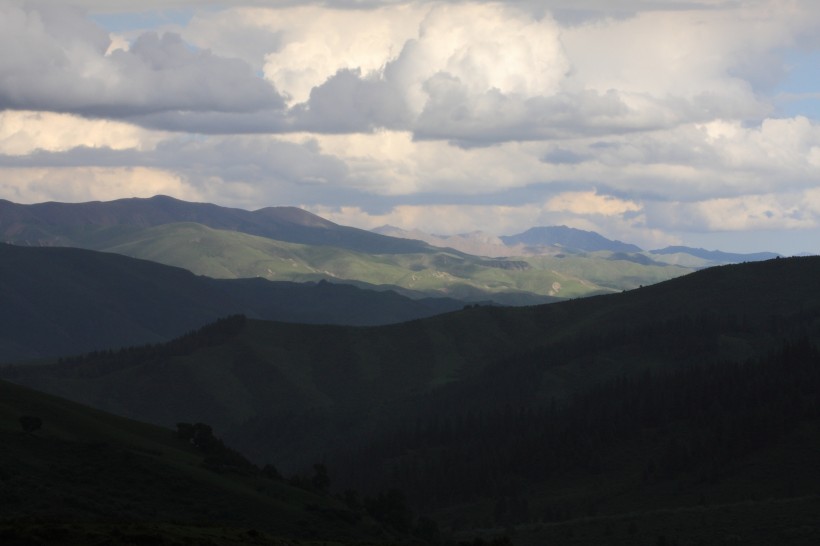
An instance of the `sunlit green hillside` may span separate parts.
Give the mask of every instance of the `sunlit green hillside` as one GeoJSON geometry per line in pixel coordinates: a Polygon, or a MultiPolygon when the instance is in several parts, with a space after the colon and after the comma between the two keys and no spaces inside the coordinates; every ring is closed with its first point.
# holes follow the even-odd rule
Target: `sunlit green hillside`
{"type": "Polygon", "coordinates": [[[221,278],[262,277],[273,280],[305,281],[323,279],[360,282],[380,286],[394,286],[423,293],[445,295],[471,300],[492,299],[501,302],[538,302],[538,298],[527,298],[528,293],[543,297],[574,297],[632,288],[685,274],[691,270],[675,266],[636,263],[627,255],[619,256],[604,252],[586,256],[569,255],[561,258],[538,257],[505,259],[482,258],[448,250],[421,253],[367,254],[330,246],[313,246],[288,243],[232,231],[217,230],[193,223],[178,223],[150,228],[112,244],[105,250],[186,268],[198,274],[221,278]]]}

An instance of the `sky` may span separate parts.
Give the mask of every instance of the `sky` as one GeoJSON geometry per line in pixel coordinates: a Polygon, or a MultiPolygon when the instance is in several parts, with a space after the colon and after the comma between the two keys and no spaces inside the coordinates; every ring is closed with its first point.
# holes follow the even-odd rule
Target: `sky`
{"type": "Polygon", "coordinates": [[[269,206],[296,205],[338,223],[369,229],[387,224],[445,235],[479,230],[498,235],[514,234],[539,225],[569,225],[651,249],[678,244],[737,252],[820,253],[820,5],[814,0],[525,0],[503,2],[367,0],[281,1],[95,0],[21,2],[0,0],[0,189],[0,198],[20,203],[89,201],[161,195],[253,210],[269,206]]]}

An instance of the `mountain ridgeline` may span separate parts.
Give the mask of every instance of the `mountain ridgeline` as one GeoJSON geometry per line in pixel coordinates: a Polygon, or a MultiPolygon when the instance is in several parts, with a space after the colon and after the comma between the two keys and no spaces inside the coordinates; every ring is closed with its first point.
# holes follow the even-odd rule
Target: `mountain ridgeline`
{"type": "Polygon", "coordinates": [[[0,244],[0,364],[0,377],[22,386],[0,382],[0,540],[4,543],[281,543],[287,541],[454,544],[815,544],[820,542],[820,473],[813,456],[820,448],[820,257],[784,258],[716,267],[717,263],[765,260],[771,253],[746,255],[679,247],[650,251],[567,226],[534,228],[517,236],[497,237],[478,232],[448,238],[384,227],[384,235],[340,226],[299,209],[280,206],[252,212],[160,197],[102,203],[18,205],[0,200],[0,237],[11,244],[0,244]],[[27,390],[25,385],[75,402],[27,390]]]}
{"type": "Polygon", "coordinates": [[[275,282],[257,278],[221,280],[195,275],[183,269],[119,255],[72,248],[26,247],[0,244],[0,301],[4,310],[0,314],[0,362],[25,360],[165,341],[228,314],[241,313],[254,318],[295,322],[370,325],[404,321],[460,309],[463,302],[445,298],[410,299],[391,291],[377,292],[340,284],[275,282]]]}
{"type": "Polygon", "coordinates": [[[570,228],[566,226],[534,227],[522,233],[511,236],[502,236],[501,240],[507,245],[523,244],[531,247],[550,246],[555,246],[571,250],[580,250],[592,252],[599,251],[630,252],[641,252],[641,248],[631,244],[610,240],[594,232],[570,228]]]}
{"type": "Polygon", "coordinates": [[[323,460],[340,491],[350,487],[370,494],[399,489],[417,509],[435,518],[447,532],[466,533],[477,528],[515,529],[514,543],[599,543],[711,543],[710,524],[748,544],[790,543],[807,545],[819,537],[813,521],[820,491],[820,473],[811,454],[820,448],[820,354],[820,258],[792,258],[706,269],[687,276],[627,292],[524,308],[472,307],[459,312],[387,326],[363,328],[276,323],[241,319],[224,336],[196,335],[171,343],[89,354],[49,364],[2,368],[2,377],[125,416],[160,424],[203,421],[259,465],[270,461],[286,472],[304,472],[309,461],[323,460]],[[745,531],[750,525],[763,529],[754,535],[745,531]]]}
{"type": "Polygon", "coordinates": [[[6,243],[33,246],[72,246],[95,249],[104,248],[111,239],[146,228],[178,222],[193,222],[217,229],[235,231],[293,243],[331,246],[372,253],[430,252],[429,246],[420,242],[387,237],[363,230],[339,225],[295,207],[270,207],[252,211],[223,207],[207,203],[191,203],[164,196],[156,196],[148,199],[130,198],[107,202],[65,203],[54,202],[26,205],[0,200],[0,235],[6,243]]]}
{"type": "Polygon", "coordinates": [[[619,291],[670,279],[703,267],[729,261],[747,261],[758,257],[682,250],[648,253],[633,245],[607,239],[596,233],[561,226],[534,228],[518,235],[501,238],[479,233],[445,238],[387,228],[380,230],[390,236],[339,225],[294,207],[274,207],[250,211],[202,203],[191,203],[161,196],[145,199],[123,199],[110,202],[18,204],[0,200],[0,239],[21,246],[70,246],[117,253],[187,269],[197,274],[224,279],[258,277],[276,281],[311,282],[323,280],[353,284],[378,290],[396,290],[412,298],[451,297],[473,304],[490,301],[504,305],[532,305],[567,298],[619,291]]]}

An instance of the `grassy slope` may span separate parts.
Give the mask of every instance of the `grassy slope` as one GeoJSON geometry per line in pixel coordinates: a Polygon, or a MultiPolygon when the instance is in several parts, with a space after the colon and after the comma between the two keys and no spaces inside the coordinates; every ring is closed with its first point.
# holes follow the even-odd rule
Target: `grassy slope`
{"type": "Polygon", "coordinates": [[[392,254],[366,254],[329,246],[298,245],[240,233],[212,229],[198,224],[184,223],[151,228],[112,244],[106,250],[186,268],[197,273],[219,278],[230,278],[258,276],[270,279],[298,281],[324,279],[361,281],[373,285],[390,285],[418,291],[440,293],[468,299],[481,299],[505,293],[527,292],[545,296],[575,297],[600,292],[630,288],[678,276],[690,270],[671,266],[648,266],[622,260],[609,260],[605,254],[581,257],[524,259],[525,268],[503,268],[510,261],[484,259],[452,251],[392,254]]]}
{"type": "Polygon", "coordinates": [[[202,457],[189,443],[177,439],[171,430],[132,421],[0,381],[0,479],[3,485],[0,495],[0,535],[6,544],[27,538],[34,543],[69,543],[100,535],[127,542],[128,533],[208,539],[214,544],[241,543],[243,532],[253,528],[266,532],[259,535],[259,543],[279,543],[270,537],[308,537],[365,538],[378,536],[381,531],[365,522],[349,523],[323,515],[321,510],[305,510],[307,504],[342,512],[343,506],[332,498],[315,495],[256,475],[209,471],[201,465],[202,457]],[[23,433],[17,419],[22,415],[36,415],[44,421],[41,429],[31,434],[23,433]],[[128,521],[130,526],[112,524],[128,521]],[[52,535],[42,533],[50,527],[52,535]]]}

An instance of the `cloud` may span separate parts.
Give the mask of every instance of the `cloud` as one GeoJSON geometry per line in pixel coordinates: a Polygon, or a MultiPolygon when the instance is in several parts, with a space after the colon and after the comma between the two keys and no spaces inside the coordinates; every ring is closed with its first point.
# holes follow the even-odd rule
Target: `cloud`
{"type": "Polygon", "coordinates": [[[102,119],[87,119],[74,115],[45,112],[19,111],[7,110],[0,112],[0,153],[10,155],[25,155],[40,150],[55,152],[65,151],[80,147],[99,147],[117,150],[131,149],[146,150],[154,148],[158,142],[167,138],[167,134],[151,132],[127,123],[102,119]]]}
{"type": "MultiPolygon", "coordinates": [[[[250,207],[297,203],[303,200],[337,199],[347,191],[343,186],[348,177],[348,168],[342,161],[322,153],[313,142],[299,144],[281,141],[272,137],[213,137],[205,140],[177,137],[166,139],[149,150],[79,147],[53,152],[40,150],[21,156],[10,155],[0,156],[0,167],[5,172],[17,173],[6,182],[3,190],[12,197],[30,192],[42,196],[49,187],[54,193],[53,199],[79,195],[82,184],[88,184],[90,193],[101,189],[98,172],[110,173],[121,172],[127,180],[138,180],[133,172],[166,173],[180,184],[175,194],[183,193],[210,198],[215,201],[250,207]],[[21,174],[30,171],[32,180],[48,180],[35,186],[21,174]],[[53,169],[55,173],[75,173],[76,180],[64,174],[46,176],[47,169],[53,169]],[[66,190],[59,189],[60,184],[66,184],[66,190]],[[87,181],[81,177],[91,172],[87,181]]],[[[162,188],[150,182],[157,178],[152,174],[138,194],[142,195],[151,187],[155,193],[162,188]]],[[[132,187],[125,183],[112,185],[123,197],[129,195],[132,187]]],[[[103,195],[111,195],[113,191],[99,191],[103,195]]]]}
{"type": "Polygon", "coordinates": [[[542,182],[551,177],[530,147],[516,143],[506,143],[490,148],[475,149],[455,148],[431,141],[416,141],[410,132],[379,132],[372,134],[344,135],[310,135],[324,152],[342,160],[351,170],[351,180],[355,180],[357,187],[379,195],[397,196],[426,195],[432,199],[450,197],[462,199],[491,194],[495,196],[504,191],[542,182]]]}
{"type": "MultiPolygon", "coordinates": [[[[776,52],[793,44],[804,31],[805,6],[797,3],[775,13],[767,3],[746,6],[694,4],[687,10],[655,3],[656,10],[629,14],[621,12],[622,18],[597,18],[578,25],[561,26],[547,10],[534,11],[524,4],[458,3],[417,3],[365,11],[320,9],[316,7],[276,10],[283,48],[266,56],[265,75],[298,106],[289,122],[290,129],[320,132],[368,131],[380,128],[410,130],[416,139],[447,140],[462,146],[484,146],[506,141],[547,140],[624,134],[674,128],[688,123],[727,120],[763,119],[775,106],[767,92],[786,75],[786,63],[776,52]],[[341,98],[332,110],[320,99],[338,94],[341,98]],[[352,94],[367,98],[360,101],[343,100],[352,94]],[[379,105],[368,110],[362,103],[379,105]]],[[[595,13],[607,13],[598,3],[587,3],[595,13]]]]}
{"type": "Polygon", "coordinates": [[[222,57],[240,59],[248,63],[256,73],[261,73],[264,67],[266,55],[279,51],[282,47],[285,30],[271,23],[271,11],[251,8],[238,8],[215,11],[206,11],[194,13],[190,20],[185,26],[170,27],[176,32],[182,35],[187,42],[203,50],[207,49],[222,57]]]}
{"type": "Polygon", "coordinates": [[[683,10],[655,1],[653,11],[631,11],[648,5],[639,1],[617,11],[621,18],[593,18],[568,26],[551,16],[554,9],[582,9],[603,16],[612,12],[599,2],[553,2],[539,9],[529,3],[439,2],[401,2],[397,3],[281,5],[275,8],[239,7],[195,14],[177,33],[142,33],[127,47],[112,48],[112,38],[79,11],[51,5],[25,9],[3,4],[0,46],[23,53],[0,60],[0,107],[77,113],[85,116],[124,119],[154,129],[213,134],[312,132],[317,133],[351,133],[390,130],[410,131],[417,140],[444,140],[466,147],[513,141],[545,141],[671,129],[688,123],[727,120],[763,119],[775,106],[767,92],[786,75],[786,63],[777,52],[808,35],[804,4],[797,2],[775,12],[767,2],[738,7],[730,3],[694,4],[683,10]]]}
{"type": "Polygon", "coordinates": [[[161,194],[194,201],[201,201],[206,194],[186,183],[178,174],[162,170],[140,167],[118,168],[94,167],[36,168],[2,168],[3,175],[0,181],[0,193],[4,198],[21,203],[35,203],[47,201],[78,202],[97,200],[111,200],[126,197],[148,197],[161,194]]]}
{"type": "MultiPolygon", "coordinates": [[[[819,44],[820,12],[808,1],[551,0],[547,2],[414,1],[224,2],[217,8],[180,0],[185,17],[141,17],[152,28],[109,33],[93,22],[87,12],[44,2],[23,8],[13,2],[0,3],[0,46],[15,53],[0,58],[0,163],[4,176],[0,196],[16,200],[109,198],[139,192],[138,176],[145,176],[145,188],[244,208],[299,203],[351,224],[388,223],[441,231],[471,231],[478,227],[509,234],[537,224],[563,223],[647,246],[706,233],[753,233],[814,229],[820,215],[816,173],[820,167],[820,123],[799,101],[816,97],[810,78],[796,87],[788,83],[793,74],[813,75],[812,64],[793,71],[789,64],[812,58],[819,44]]],[[[107,20],[99,12],[144,10],[144,3],[78,0],[97,22],[107,20]]]]}
{"type": "Polygon", "coordinates": [[[404,44],[416,37],[420,22],[431,7],[423,3],[400,3],[399,5],[370,9],[335,9],[331,6],[312,5],[279,9],[251,9],[256,22],[281,36],[281,46],[265,55],[264,76],[289,98],[291,105],[308,101],[312,90],[320,86],[342,70],[358,70],[365,78],[380,73],[386,64],[398,56],[404,44]]]}
{"type": "Polygon", "coordinates": [[[321,133],[360,133],[371,132],[377,129],[402,129],[408,125],[411,115],[401,97],[400,91],[386,81],[376,78],[362,78],[360,70],[342,69],[322,85],[312,89],[308,103],[295,107],[292,113],[294,127],[302,131],[313,131],[321,133]]]}
{"type": "Polygon", "coordinates": [[[817,194],[814,189],[802,192],[754,195],[730,198],[707,199],[692,203],[659,203],[648,207],[649,225],[659,229],[698,232],[742,232],[770,230],[787,230],[820,228],[820,215],[817,208],[817,194]]]}
{"type": "Polygon", "coordinates": [[[637,202],[624,200],[611,196],[600,195],[594,191],[586,192],[564,192],[550,198],[545,204],[545,210],[557,212],[568,212],[578,215],[602,215],[607,216],[622,215],[628,212],[640,211],[642,207],[637,202]]]}
{"type": "Polygon", "coordinates": [[[249,112],[283,107],[283,100],[270,85],[254,75],[249,65],[241,60],[218,57],[205,50],[194,51],[176,34],[144,33],[127,50],[117,49],[107,54],[111,42],[108,33],[91,22],[79,10],[52,5],[22,8],[4,2],[0,7],[0,50],[16,53],[0,57],[0,109],[42,110],[56,112],[71,112],[93,117],[125,118],[136,115],[170,111],[249,112]]]}

